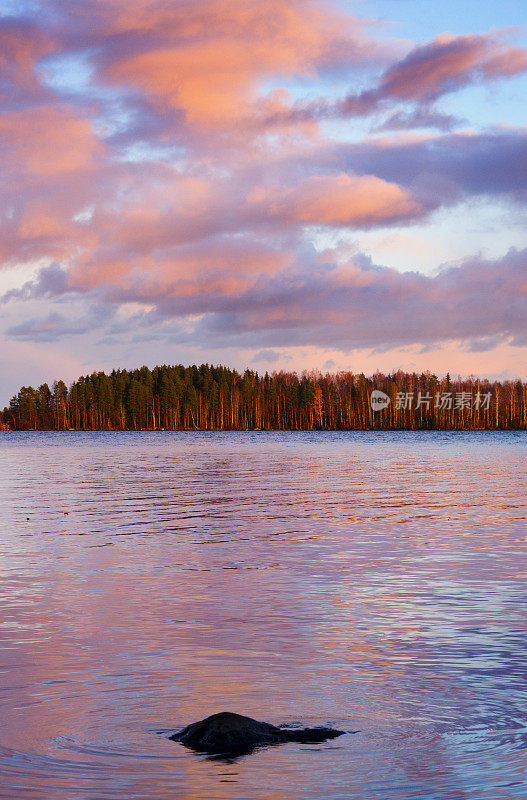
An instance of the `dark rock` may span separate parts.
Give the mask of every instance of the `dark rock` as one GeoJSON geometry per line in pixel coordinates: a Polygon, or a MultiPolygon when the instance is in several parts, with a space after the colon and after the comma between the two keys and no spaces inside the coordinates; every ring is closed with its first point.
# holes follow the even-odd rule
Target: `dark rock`
{"type": "Polygon", "coordinates": [[[195,751],[225,757],[235,757],[248,754],[258,747],[290,742],[319,743],[343,735],[343,731],[323,727],[300,729],[290,729],[282,728],[241,715],[228,712],[220,712],[190,725],[169,738],[195,751]]]}

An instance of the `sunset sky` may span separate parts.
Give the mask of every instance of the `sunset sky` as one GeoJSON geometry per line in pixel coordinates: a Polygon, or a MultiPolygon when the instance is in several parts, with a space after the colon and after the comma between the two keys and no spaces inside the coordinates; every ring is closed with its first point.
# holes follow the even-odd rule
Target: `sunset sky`
{"type": "Polygon", "coordinates": [[[240,369],[390,371],[397,369],[527,379],[527,7],[519,2],[483,3],[479,0],[371,0],[331,3],[321,0],[3,0],[0,16],[0,225],[0,407],[21,385],[72,379],[95,370],[167,363],[221,363],[240,369]]]}

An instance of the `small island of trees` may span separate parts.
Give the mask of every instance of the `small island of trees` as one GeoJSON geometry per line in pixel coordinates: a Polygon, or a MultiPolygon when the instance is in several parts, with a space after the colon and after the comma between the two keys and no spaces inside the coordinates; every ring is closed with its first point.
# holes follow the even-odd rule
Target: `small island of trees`
{"type": "Polygon", "coordinates": [[[420,374],[399,371],[388,375],[377,373],[370,377],[346,371],[335,374],[280,372],[262,375],[248,369],[242,374],[226,367],[203,364],[199,366],[158,366],[151,370],[146,366],[133,370],[114,370],[109,374],[98,372],[79,378],[68,388],[62,379],[36,388],[23,386],[0,415],[0,430],[357,430],[384,429],[527,429],[527,384],[521,381],[490,382],[472,377],[467,379],[440,378],[428,372],[420,374]],[[382,410],[373,410],[370,400],[373,389],[383,391],[391,401],[382,410]]]}

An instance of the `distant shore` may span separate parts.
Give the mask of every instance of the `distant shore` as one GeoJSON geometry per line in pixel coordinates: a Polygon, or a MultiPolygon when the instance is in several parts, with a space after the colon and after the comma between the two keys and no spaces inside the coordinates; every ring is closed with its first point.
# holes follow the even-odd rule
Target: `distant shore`
{"type": "Polygon", "coordinates": [[[36,388],[23,386],[0,415],[0,430],[118,431],[125,430],[279,431],[356,430],[527,430],[527,384],[519,380],[501,382],[471,377],[467,379],[436,376],[428,372],[419,374],[399,371],[387,375],[377,373],[369,377],[347,371],[332,374],[313,371],[300,374],[280,371],[262,375],[248,369],[242,374],[226,367],[203,364],[199,366],[164,366],[95,373],[80,378],[68,387],[62,380],[36,388]]]}

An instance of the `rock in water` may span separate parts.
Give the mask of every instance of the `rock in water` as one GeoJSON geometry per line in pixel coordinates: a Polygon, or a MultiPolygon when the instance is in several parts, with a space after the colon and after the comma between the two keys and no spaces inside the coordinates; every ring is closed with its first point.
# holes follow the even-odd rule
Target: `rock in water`
{"type": "Polygon", "coordinates": [[[302,729],[285,729],[238,714],[227,712],[221,712],[189,725],[181,731],[169,737],[195,751],[219,756],[234,757],[248,754],[258,747],[290,742],[317,743],[343,735],[343,731],[323,727],[302,729]]]}

